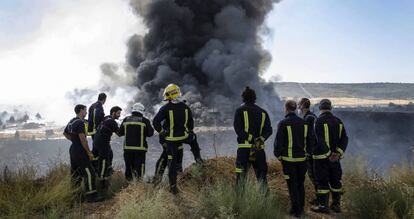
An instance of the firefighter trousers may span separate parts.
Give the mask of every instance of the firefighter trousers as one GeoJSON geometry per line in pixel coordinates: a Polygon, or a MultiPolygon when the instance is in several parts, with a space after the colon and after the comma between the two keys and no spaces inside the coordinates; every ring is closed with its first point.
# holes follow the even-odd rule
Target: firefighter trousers
{"type": "Polygon", "coordinates": [[[299,215],[304,211],[305,193],[304,185],[305,177],[307,170],[307,164],[305,161],[301,162],[292,162],[282,161],[282,163],[284,178],[287,182],[290,199],[291,205],[291,212],[295,213],[299,215]]]}

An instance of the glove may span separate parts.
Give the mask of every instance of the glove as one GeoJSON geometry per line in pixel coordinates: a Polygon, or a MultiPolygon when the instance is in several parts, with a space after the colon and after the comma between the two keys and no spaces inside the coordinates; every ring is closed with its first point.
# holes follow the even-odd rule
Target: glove
{"type": "Polygon", "coordinates": [[[254,142],[255,146],[258,146],[256,147],[264,145],[265,141],[264,137],[260,136],[260,137],[254,139],[254,142]]]}

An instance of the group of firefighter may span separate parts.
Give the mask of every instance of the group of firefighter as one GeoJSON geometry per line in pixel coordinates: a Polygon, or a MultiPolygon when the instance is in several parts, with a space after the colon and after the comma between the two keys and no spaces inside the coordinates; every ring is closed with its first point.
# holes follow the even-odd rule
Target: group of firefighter
{"type": "MultiPolygon", "coordinates": [[[[133,105],[131,115],[124,118],[120,126],[116,122],[120,117],[122,109],[117,106],[111,108],[109,116],[105,116],[103,108],[107,98],[104,93],[99,94],[98,101],[90,106],[88,110],[86,106],[80,104],[75,106],[76,117],[69,121],[64,131],[64,136],[72,142],[70,149],[70,159],[71,171],[75,184],[79,186],[83,178],[86,193],[85,198],[88,202],[102,201],[103,197],[99,196],[96,189],[96,182],[100,182],[103,188],[107,188],[112,171],[112,164],[113,154],[110,143],[112,134],[120,136],[125,136],[124,143],[125,176],[127,180],[139,179],[144,178],[146,154],[148,147],[146,138],[154,135],[154,128],[159,134],[159,142],[162,146],[163,150],[156,164],[154,183],[159,183],[167,166],[171,194],[179,193],[177,186],[177,173],[182,171],[183,144],[189,144],[197,165],[203,166],[203,160],[200,154],[200,149],[194,129],[194,122],[191,110],[181,98],[180,88],[174,84],[170,84],[164,90],[163,95],[165,103],[154,117],[152,123],[145,116],[145,106],[139,102],[133,105]],[[91,136],[93,144],[91,152],[88,145],[87,136],[91,136]]],[[[340,201],[343,191],[341,182],[342,172],[340,161],[344,154],[348,143],[348,139],[343,122],[331,113],[332,105],[331,100],[325,99],[321,100],[319,104],[320,115],[316,116],[310,109],[311,104],[309,99],[303,98],[297,103],[292,100],[287,100],[284,107],[285,118],[279,122],[274,143],[274,155],[281,162],[283,169],[283,176],[287,183],[291,202],[290,215],[298,217],[304,215],[305,195],[304,183],[306,172],[314,185],[316,196],[311,202],[312,206],[311,210],[319,213],[340,212],[340,201]],[[329,198],[331,194],[332,201],[329,206],[329,198]]],[[[268,168],[264,149],[266,140],[272,135],[272,128],[268,113],[256,104],[256,95],[253,89],[246,87],[241,95],[243,103],[235,112],[234,121],[234,129],[237,135],[238,147],[236,161],[236,188],[244,188],[246,177],[249,166],[253,167],[257,179],[268,193],[267,180],[267,174],[268,168]]]]}

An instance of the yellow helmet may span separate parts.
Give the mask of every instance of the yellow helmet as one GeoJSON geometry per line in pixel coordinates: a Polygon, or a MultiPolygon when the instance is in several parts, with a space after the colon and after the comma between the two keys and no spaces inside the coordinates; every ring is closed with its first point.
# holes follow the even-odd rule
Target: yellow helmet
{"type": "Polygon", "coordinates": [[[174,100],[180,97],[181,97],[181,92],[179,87],[175,84],[170,84],[164,89],[163,98],[164,96],[164,100],[174,100]]]}

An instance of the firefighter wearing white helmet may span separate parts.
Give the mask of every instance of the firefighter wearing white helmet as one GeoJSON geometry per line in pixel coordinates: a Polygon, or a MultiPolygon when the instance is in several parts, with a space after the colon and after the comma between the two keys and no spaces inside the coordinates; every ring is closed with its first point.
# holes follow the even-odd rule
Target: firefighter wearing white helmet
{"type": "Polygon", "coordinates": [[[183,143],[191,145],[191,150],[197,163],[201,165],[202,161],[200,154],[200,149],[195,135],[193,131],[194,127],[194,122],[191,109],[183,102],[178,100],[181,96],[180,88],[174,84],[169,84],[165,89],[163,94],[164,100],[168,102],[161,108],[154,118],[153,122],[154,128],[160,135],[160,137],[165,138],[165,142],[167,146],[167,150],[169,167],[168,173],[170,185],[170,191],[174,194],[178,194],[177,183],[177,167],[180,162],[179,148],[183,143]]]}
{"type": "Polygon", "coordinates": [[[154,131],[149,120],[144,116],[145,108],[142,103],[135,103],[132,108],[132,114],[124,119],[121,125],[119,133],[120,136],[125,136],[124,145],[125,174],[126,179],[130,181],[135,178],[138,179],[143,178],[145,171],[145,167],[146,153],[148,149],[148,145],[146,139],[147,137],[151,137],[153,135],[154,131]]]}

